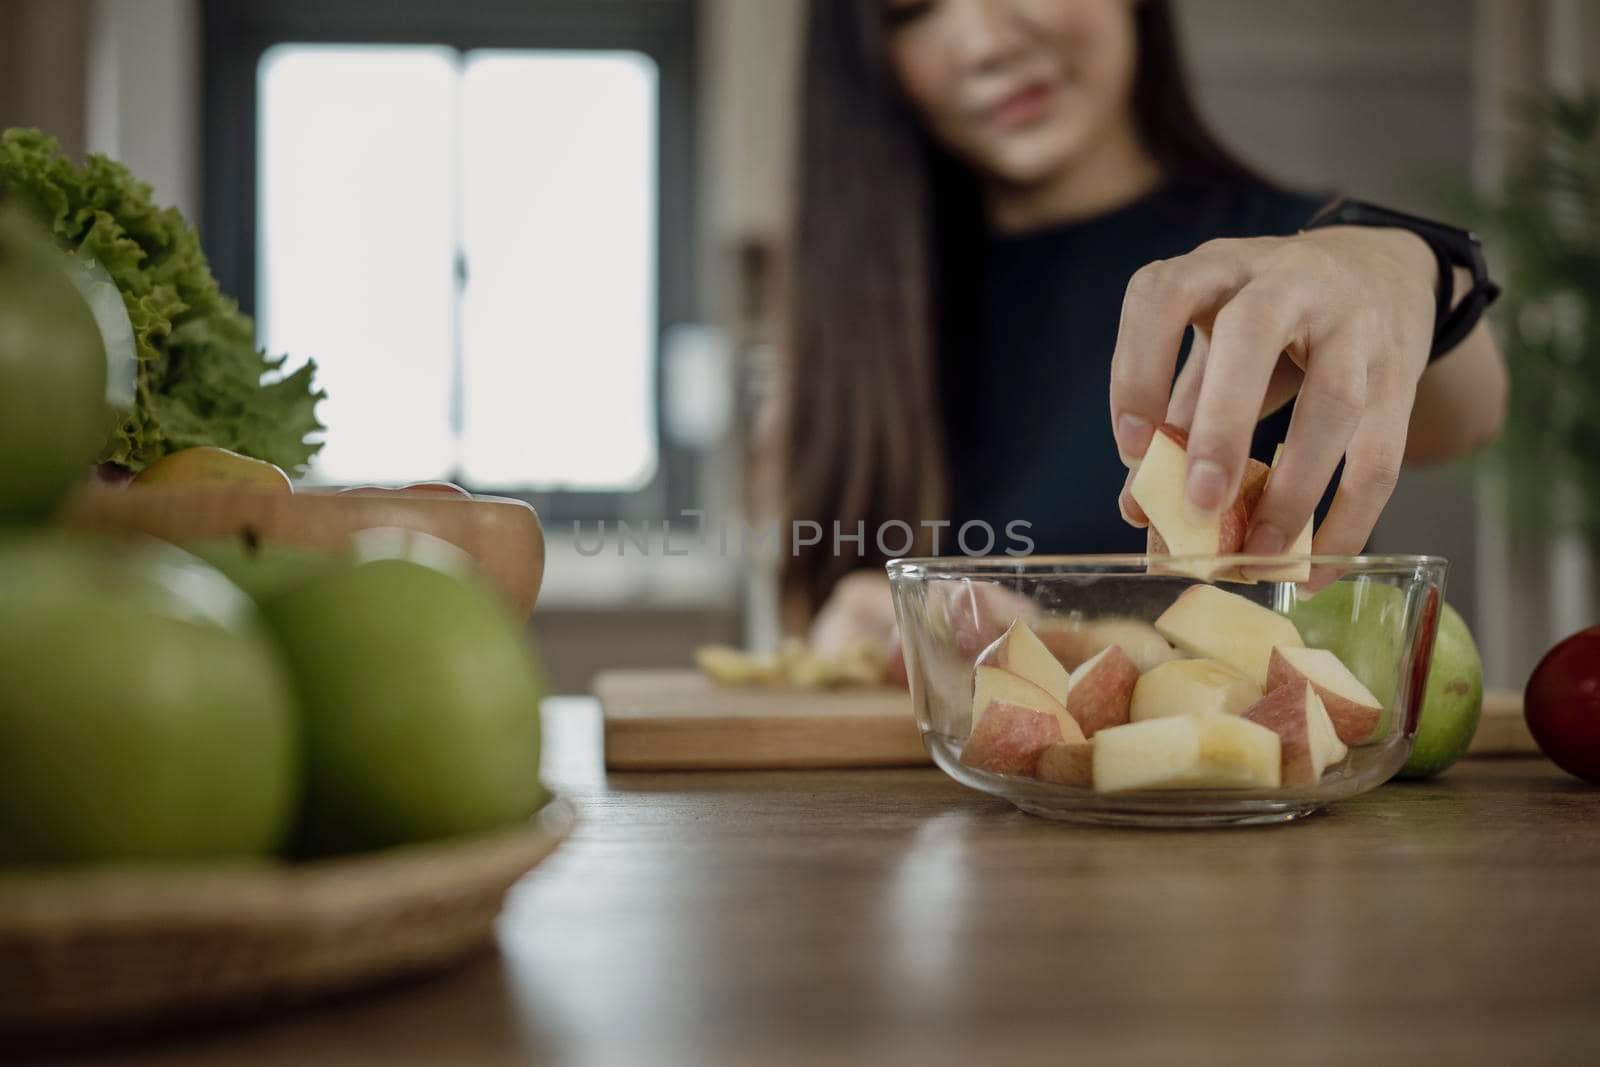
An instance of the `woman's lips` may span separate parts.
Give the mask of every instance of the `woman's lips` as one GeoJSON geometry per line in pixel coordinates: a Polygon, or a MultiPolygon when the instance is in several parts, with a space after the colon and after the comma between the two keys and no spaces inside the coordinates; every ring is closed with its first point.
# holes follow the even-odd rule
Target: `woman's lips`
{"type": "Polygon", "coordinates": [[[1035,122],[1044,115],[1052,103],[1054,91],[1048,84],[1037,83],[1025,87],[1006,97],[988,111],[990,121],[1002,129],[1012,129],[1035,122]]]}

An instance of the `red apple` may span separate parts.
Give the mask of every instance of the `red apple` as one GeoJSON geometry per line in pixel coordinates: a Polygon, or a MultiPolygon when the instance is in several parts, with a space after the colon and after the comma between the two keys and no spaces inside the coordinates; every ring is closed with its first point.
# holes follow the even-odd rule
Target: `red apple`
{"type": "Polygon", "coordinates": [[[1542,752],[1562,769],[1590,783],[1600,784],[1600,625],[1573,634],[1555,646],[1536,666],[1525,691],[1525,718],[1530,731],[1542,752]]]}

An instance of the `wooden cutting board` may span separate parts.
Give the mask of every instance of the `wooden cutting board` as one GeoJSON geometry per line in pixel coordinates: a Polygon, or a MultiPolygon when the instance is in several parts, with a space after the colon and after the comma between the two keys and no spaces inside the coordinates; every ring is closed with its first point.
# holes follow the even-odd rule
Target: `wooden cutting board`
{"type": "Polygon", "coordinates": [[[782,769],[926,765],[929,761],[913,716],[907,691],[895,688],[814,689],[782,686],[723,686],[712,682],[696,669],[610,671],[598,675],[593,688],[603,710],[606,767],[615,770],[782,769]]]}
{"type": "MultiPolygon", "coordinates": [[[[904,690],[889,688],[809,689],[793,687],[738,687],[717,685],[693,668],[672,670],[620,670],[600,673],[593,688],[603,710],[606,767],[615,770],[693,770],[909,766],[929,763],[904,690]]],[[[1523,720],[1521,693],[1492,689],[1485,694],[1483,713],[1469,756],[1527,755],[1539,752],[1523,720]]]]}
{"type": "Polygon", "coordinates": [[[1491,755],[1539,755],[1540,751],[1524,721],[1522,693],[1511,690],[1488,690],[1485,694],[1482,714],[1477,731],[1468,750],[1468,756],[1491,755]]]}

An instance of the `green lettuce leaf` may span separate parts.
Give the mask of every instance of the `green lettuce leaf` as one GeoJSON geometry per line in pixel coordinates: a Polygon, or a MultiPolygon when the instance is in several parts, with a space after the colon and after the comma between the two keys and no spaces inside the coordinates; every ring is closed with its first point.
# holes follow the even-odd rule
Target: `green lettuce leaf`
{"type": "Polygon", "coordinates": [[[137,180],[123,165],[94,154],[80,167],[64,156],[56,140],[34,129],[12,129],[0,134],[0,192],[27,205],[48,225],[60,246],[98,260],[121,291],[135,337],[137,368],[134,407],[125,413],[111,435],[101,459],[138,471],[169,452],[202,444],[227,448],[300,473],[322,445],[311,437],[324,429],[314,410],[325,394],[315,386],[315,363],[308,360],[291,374],[283,374],[285,357],[271,358],[254,345],[254,323],[220,290],[201,249],[198,234],[175,209],[156,207],[148,185],[137,180]]]}

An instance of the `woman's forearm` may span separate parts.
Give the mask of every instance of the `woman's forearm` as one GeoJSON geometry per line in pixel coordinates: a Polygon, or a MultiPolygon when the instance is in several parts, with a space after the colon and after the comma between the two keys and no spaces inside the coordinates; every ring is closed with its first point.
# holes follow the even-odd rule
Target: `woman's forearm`
{"type": "MultiPolygon", "coordinates": [[[[1456,348],[1430,365],[1420,379],[1410,422],[1404,460],[1409,464],[1436,464],[1455,459],[1492,442],[1498,434],[1505,412],[1507,393],[1507,373],[1496,341],[1485,320],[1480,322],[1456,348]]],[[[1458,300],[1472,282],[1464,270],[1457,269],[1455,290],[1458,300]]]]}

